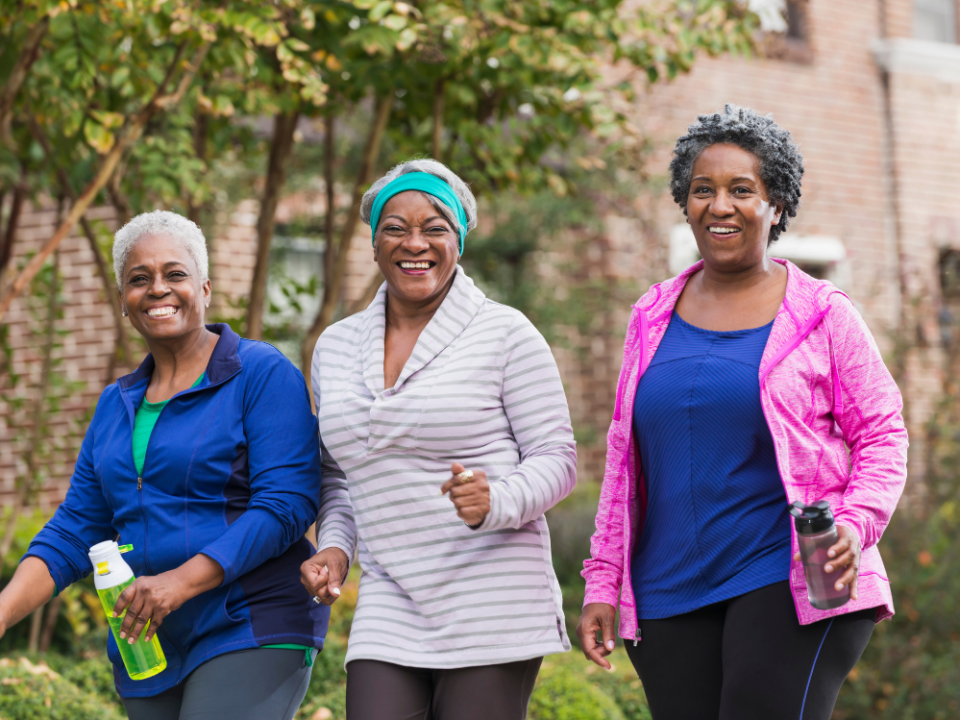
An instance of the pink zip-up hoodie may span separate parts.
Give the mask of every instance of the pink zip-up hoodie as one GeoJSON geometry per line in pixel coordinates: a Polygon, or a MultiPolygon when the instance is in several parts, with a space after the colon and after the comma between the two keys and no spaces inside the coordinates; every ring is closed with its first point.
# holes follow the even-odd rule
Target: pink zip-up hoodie
{"type": "MultiPolygon", "coordinates": [[[[892,595],[877,543],[895,509],[905,483],[908,440],[902,416],[902,397],[866,324],[845,294],[827,281],[814,279],[787,261],[776,260],[789,269],[785,297],[775,319],[759,368],[761,405],[773,439],[778,466],[788,502],[829,500],[838,524],[857,531],[863,545],[858,584],[859,598],[833,610],[817,610],[809,603],[802,563],[791,561],[790,583],[800,624],[808,624],[828,617],[878,607],[877,622],[893,615],[892,595]]],[[[650,363],[669,324],[675,306],[688,278],[703,267],[701,261],[676,277],[654,286],[634,305],[628,328],[612,423],[609,430],[606,464],[590,558],[584,562],[585,604],[604,603],[620,608],[619,635],[625,639],[641,639],[630,573],[631,557],[642,527],[646,506],[646,493],[633,426],[633,409],[638,382],[650,363]]],[[[791,528],[793,553],[799,550],[795,531],[791,528]]]]}

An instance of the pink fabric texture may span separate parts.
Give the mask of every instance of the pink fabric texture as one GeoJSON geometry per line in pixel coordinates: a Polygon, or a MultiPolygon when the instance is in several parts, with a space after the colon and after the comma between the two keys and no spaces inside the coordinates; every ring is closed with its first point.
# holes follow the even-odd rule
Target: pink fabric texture
{"type": "MultiPolygon", "coordinates": [[[[789,262],[777,260],[788,268],[787,292],[776,316],[760,367],[761,402],[774,442],[778,465],[788,502],[829,500],[837,522],[857,531],[863,544],[858,586],[860,598],[834,610],[817,610],[809,603],[802,563],[791,561],[790,582],[800,624],[878,606],[878,622],[894,614],[889,582],[876,544],[896,507],[905,483],[908,440],[902,416],[902,398],[867,326],[846,295],[829,282],[814,279],[789,262]]],[[[626,639],[639,639],[637,615],[630,575],[631,556],[645,515],[646,495],[632,423],[634,401],[639,378],[647,368],[667,328],[675,306],[688,278],[702,267],[702,261],[676,277],[654,286],[634,305],[628,328],[612,423],[609,430],[606,464],[590,558],[584,562],[585,604],[606,603],[620,608],[619,635],[626,639]]],[[[793,553],[799,549],[793,529],[793,553]]]]}

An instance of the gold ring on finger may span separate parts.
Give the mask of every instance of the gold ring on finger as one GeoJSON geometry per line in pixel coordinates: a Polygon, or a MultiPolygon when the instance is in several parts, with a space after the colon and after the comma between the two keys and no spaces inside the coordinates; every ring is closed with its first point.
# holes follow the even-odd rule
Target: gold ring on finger
{"type": "Polygon", "coordinates": [[[469,470],[465,470],[456,476],[463,485],[471,481],[474,476],[473,471],[469,470]]]}

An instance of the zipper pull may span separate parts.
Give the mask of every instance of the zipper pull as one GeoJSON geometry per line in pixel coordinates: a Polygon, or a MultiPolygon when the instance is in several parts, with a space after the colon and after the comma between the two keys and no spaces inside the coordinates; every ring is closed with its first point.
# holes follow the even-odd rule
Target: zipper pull
{"type": "Polygon", "coordinates": [[[641,630],[639,624],[638,626],[633,644],[634,647],[636,647],[641,639],[641,630]]]}
{"type": "Polygon", "coordinates": [[[143,478],[139,477],[137,479],[137,484],[138,490],[142,490],[142,479],[143,478]]]}

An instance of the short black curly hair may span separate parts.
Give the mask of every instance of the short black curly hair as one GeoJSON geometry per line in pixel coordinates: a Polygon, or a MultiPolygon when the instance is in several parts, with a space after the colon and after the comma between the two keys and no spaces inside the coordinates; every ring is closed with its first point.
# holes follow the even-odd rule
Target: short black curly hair
{"type": "Polygon", "coordinates": [[[699,116],[697,122],[689,126],[687,134],[679,138],[674,149],[674,156],[670,164],[670,187],[674,199],[686,215],[688,198],[694,163],[705,148],[718,143],[734,144],[755,155],[760,161],[759,173],[766,187],[771,202],[782,204],[783,210],[779,223],[771,228],[768,245],[774,242],[787,228],[791,219],[797,215],[801,196],[801,179],[804,172],[803,157],[788,131],[776,124],[771,116],[762,116],[753,109],[727,104],[723,112],[699,116]]]}

